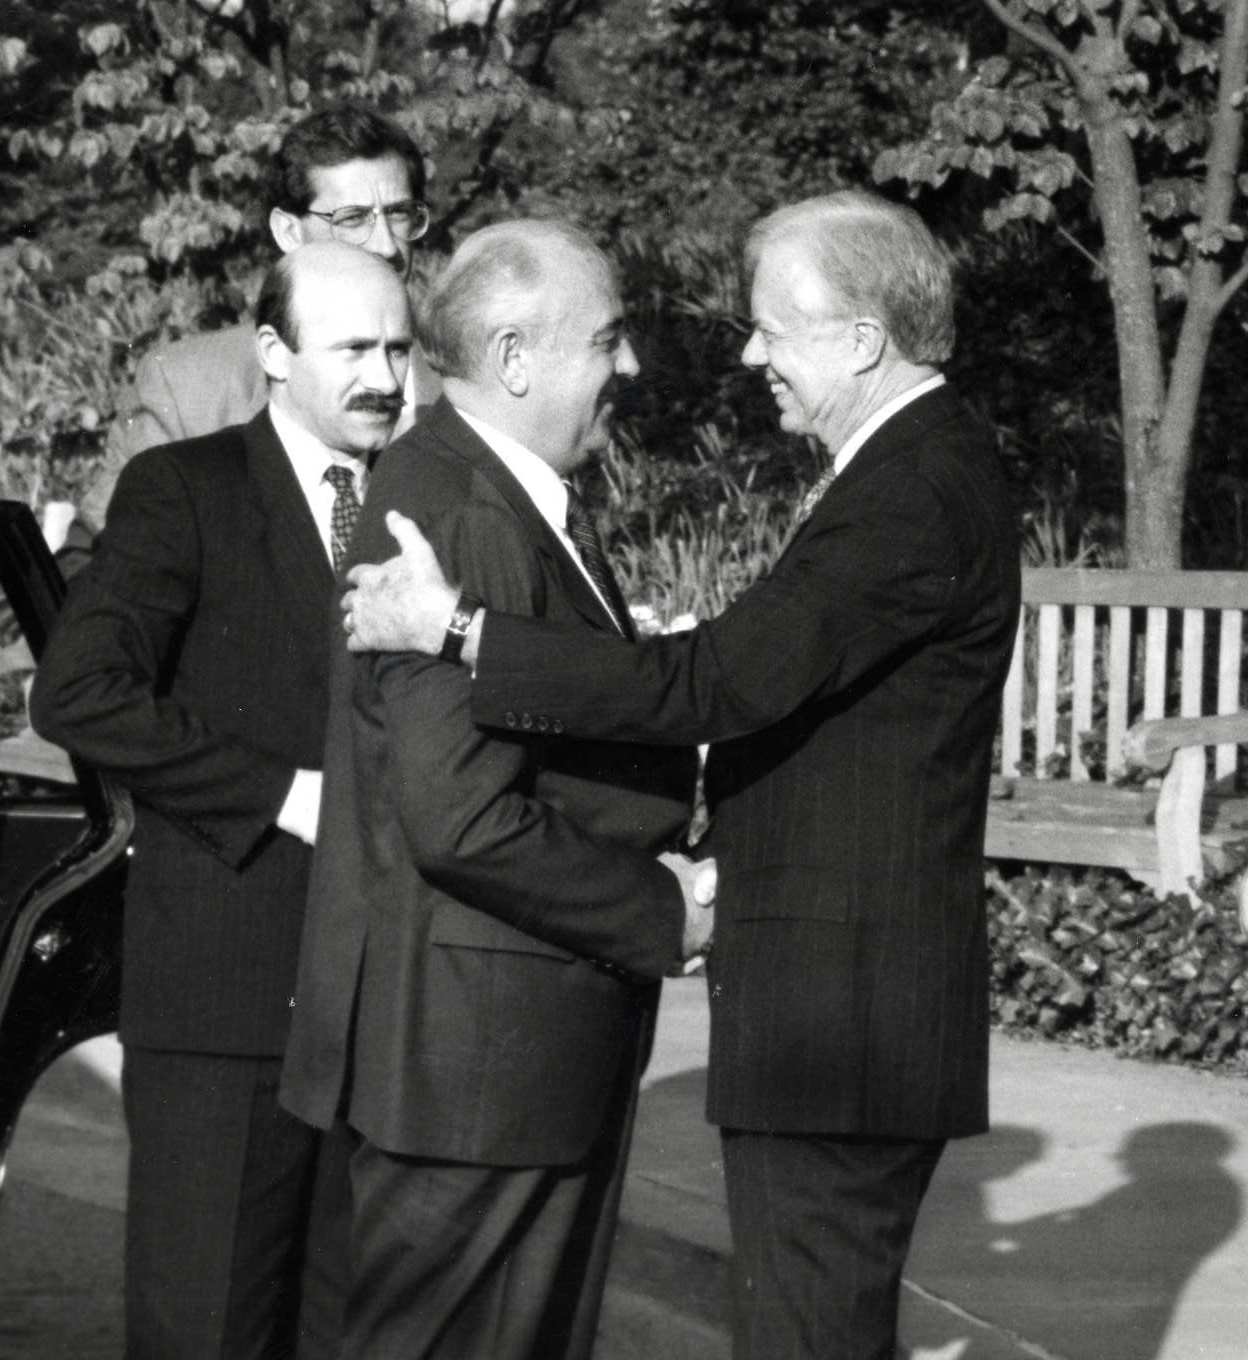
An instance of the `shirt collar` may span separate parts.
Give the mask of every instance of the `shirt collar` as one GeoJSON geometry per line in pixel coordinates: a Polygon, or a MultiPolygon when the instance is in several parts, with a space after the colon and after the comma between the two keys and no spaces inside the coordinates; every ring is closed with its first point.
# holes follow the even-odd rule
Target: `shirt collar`
{"type": "Polygon", "coordinates": [[[478,435],[518,481],[544,519],[559,533],[566,532],[567,489],[559,474],[536,454],[513,438],[484,421],[456,406],[455,411],[478,435]]]}
{"type": "Polygon", "coordinates": [[[357,496],[362,502],[366,486],[367,468],[365,460],[330,448],[271,400],[268,409],[271,422],[307,500],[313,505],[316,489],[323,481],[325,471],[331,463],[349,467],[354,474],[357,496]]]}
{"type": "Polygon", "coordinates": [[[848,438],[835,455],[834,464],[837,476],[842,473],[859,450],[873,434],[888,420],[911,402],[945,384],[946,380],[942,374],[936,374],[901,393],[881,407],[848,438]]]}

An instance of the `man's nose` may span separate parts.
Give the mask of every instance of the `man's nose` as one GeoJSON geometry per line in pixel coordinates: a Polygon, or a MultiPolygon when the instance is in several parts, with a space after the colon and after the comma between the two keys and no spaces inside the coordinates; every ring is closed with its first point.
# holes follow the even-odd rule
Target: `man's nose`
{"type": "Polygon", "coordinates": [[[365,244],[365,248],[370,252],[386,260],[393,260],[402,254],[400,244],[391,227],[386,213],[378,208],[375,215],[372,230],[365,244]]]}
{"type": "Polygon", "coordinates": [[[747,366],[753,368],[765,366],[767,362],[766,347],[758,331],[753,330],[742,352],[741,361],[747,366]]]}
{"type": "Polygon", "coordinates": [[[615,373],[619,376],[632,379],[640,373],[639,363],[630,341],[625,337],[621,342],[616,354],[615,373]]]}
{"type": "Polygon", "coordinates": [[[365,384],[370,391],[385,394],[392,394],[402,389],[406,374],[407,361],[384,347],[378,347],[370,356],[362,377],[365,384]]]}

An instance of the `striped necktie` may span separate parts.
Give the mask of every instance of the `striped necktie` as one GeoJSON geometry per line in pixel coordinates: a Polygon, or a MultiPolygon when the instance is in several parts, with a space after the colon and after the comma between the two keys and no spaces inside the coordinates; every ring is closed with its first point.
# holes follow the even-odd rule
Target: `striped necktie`
{"type": "Polygon", "coordinates": [[[361,508],[355,492],[355,475],[349,467],[338,464],[331,464],[324,473],[324,479],[334,487],[335,495],[331,512],[331,555],[335,572],[341,570],[361,508]]]}
{"type": "Polygon", "coordinates": [[[594,521],[576,491],[567,484],[567,502],[566,521],[568,533],[588,574],[605,602],[617,628],[624,637],[633,637],[631,623],[622,594],[607,561],[594,521]]]}

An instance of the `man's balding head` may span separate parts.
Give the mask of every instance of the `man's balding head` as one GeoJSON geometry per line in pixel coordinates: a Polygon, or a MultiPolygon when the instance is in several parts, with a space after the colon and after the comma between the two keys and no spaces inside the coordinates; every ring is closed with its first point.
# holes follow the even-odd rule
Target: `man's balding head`
{"type": "Polygon", "coordinates": [[[282,256],[266,275],[256,307],[257,351],[269,382],[270,400],[330,448],[362,457],[380,449],[390,436],[401,408],[411,339],[410,306],[401,279],[383,260],[363,249],[334,242],[314,242],[282,256]]]}
{"type": "Polygon", "coordinates": [[[491,335],[508,326],[534,340],[555,330],[587,279],[593,285],[615,289],[614,272],[609,260],[588,235],[573,224],[557,219],[518,219],[481,228],[465,239],[427,290],[418,310],[417,325],[423,349],[432,367],[445,377],[471,379],[480,375],[491,335]]]}
{"type": "Polygon", "coordinates": [[[606,446],[615,380],[634,376],[639,368],[624,330],[622,307],[612,267],[603,252],[576,225],[553,219],[530,219],[495,224],[466,237],[420,303],[417,326],[423,352],[442,377],[450,400],[528,447],[563,476],[606,446]]]}

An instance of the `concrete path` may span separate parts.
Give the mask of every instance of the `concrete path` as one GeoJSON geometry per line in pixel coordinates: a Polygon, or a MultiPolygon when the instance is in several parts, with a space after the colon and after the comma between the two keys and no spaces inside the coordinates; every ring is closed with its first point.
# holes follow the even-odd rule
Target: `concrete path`
{"type": "MultiPolygon", "coordinates": [[[[1248,1082],[997,1036],[993,1048],[993,1134],[950,1146],[928,1196],[904,1287],[903,1337],[912,1360],[1247,1360],[1248,1348],[1248,1082]]],[[[17,1134],[0,1207],[0,1360],[116,1360],[120,1355],[120,1271],[125,1141],[116,1086],[117,1056],[111,1041],[97,1041],[59,1063],[30,1101],[17,1134]]],[[[728,1242],[717,1141],[702,1119],[707,1023],[704,983],[690,978],[667,985],[655,1059],[648,1074],[596,1360],[722,1360],[729,1356],[726,1298],[728,1242]]]]}
{"type": "MultiPolygon", "coordinates": [[[[902,1338],[913,1360],[1248,1360],[1248,1081],[1115,1058],[1108,1054],[994,1036],[992,1052],[992,1134],[949,1145],[925,1203],[904,1283],[902,1338]]],[[[689,980],[667,985],[661,1021],[661,1035],[642,1101],[599,1360],[665,1356],[727,1360],[729,1347],[724,1325],[728,1243],[717,1141],[695,1118],[704,1094],[707,1015],[704,987],[689,980]]]]}

